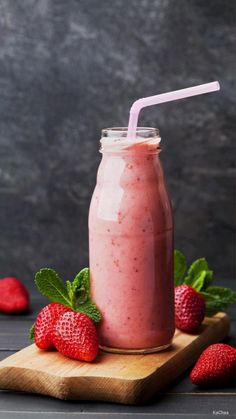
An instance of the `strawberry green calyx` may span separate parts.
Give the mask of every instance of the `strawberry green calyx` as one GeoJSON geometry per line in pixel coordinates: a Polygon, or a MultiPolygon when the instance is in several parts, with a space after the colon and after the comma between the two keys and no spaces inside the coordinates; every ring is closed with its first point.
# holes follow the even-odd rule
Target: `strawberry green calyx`
{"type": "Polygon", "coordinates": [[[34,343],[34,338],[35,328],[35,324],[33,324],[29,330],[28,335],[29,341],[32,343],[34,343]]]}
{"type": "Polygon", "coordinates": [[[90,295],[90,291],[89,268],[82,269],[76,276],[73,281],[66,281],[66,287],[60,277],[53,269],[44,268],[35,274],[35,282],[38,289],[43,295],[49,298],[53,302],[60,303],[76,312],[82,312],[88,315],[92,319],[94,323],[99,323],[102,317],[96,305],[92,300],[90,295]]]}
{"type": "Polygon", "coordinates": [[[213,276],[213,271],[209,269],[208,263],[205,258],[201,258],[196,260],[192,263],[188,269],[187,268],[186,260],[184,254],[178,250],[174,250],[174,281],[176,286],[183,284],[189,285],[204,297],[206,309],[206,315],[211,316],[220,311],[225,309],[234,302],[236,301],[236,292],[230,289],[219,286],[212,286],[213,276]]]}

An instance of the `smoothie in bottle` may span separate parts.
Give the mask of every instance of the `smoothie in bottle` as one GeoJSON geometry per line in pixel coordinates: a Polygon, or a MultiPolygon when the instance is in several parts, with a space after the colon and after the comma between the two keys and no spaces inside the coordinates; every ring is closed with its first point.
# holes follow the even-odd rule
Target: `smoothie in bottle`
{"type": "Polygon", "coordinates": [[[101,144],[102,160],[98,171],[96,187],[91,202],[89,218],[89,237],[91,288],[92,296],[104,316],[99,331],[101,347],[112,350],[149,352],[163,349],[170,345],[174,332],[173,273],[173,225],[171,205],[165,185],[159,156],[160,152],[160,138],[158,130],[151,128],[138,128],[136,141],[131,145],[126,143],[127,129],[117,128],[103,130],[101,144]]]}
{"type": "Polygon", "coordinates": [[[144,107],[216,91],[220,89],[218,81],[139,99],[132,104],[128,128],[115,128],[102,131],[101,147],[102,157],[98,172],[96,185],[91,202],[89,216],[89,245],[91,293],[103,316],[99,329],[100,346],[105,350],[122,353],[131,352],[144,353],[153,352],[167,348],[171,343],[174,332],[174,295],[173,272],[173,225],[171,205],[166,188],[159,156],[160,152],[160,140],[159,131],[153,128],[137,128],[139,112],[144,107]]]}

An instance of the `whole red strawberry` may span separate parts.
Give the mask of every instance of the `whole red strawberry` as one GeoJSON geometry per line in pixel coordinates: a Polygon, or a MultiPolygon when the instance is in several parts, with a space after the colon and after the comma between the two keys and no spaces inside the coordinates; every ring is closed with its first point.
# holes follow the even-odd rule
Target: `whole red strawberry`
{"type": "Polygon", "coordinates": [[[83,361],[93,361],[96,357],[98,353],[98,340],[97,331],[91,319],[86,314],[71,311],[63,314],[54,325],[53,332],[53,342],[57,350],[64,355],[70,358],[83,361]]]}
{"type": "Polygon", "coordinates": [[[185,332],[190,333],[195,333],[198,329],[202,322],[204,318],[205,312],[205,305],[204,298],[196,291],[190,286],[186,285],[180,285],[175,288],[175,321],[176,327],[185,332]]]}
{"type": "Polygon", "coordinates": [[[20,280],[14,277],[6,277],[0,280],[0,311],[7,313],[17,313],[26,311],[29,307],[29,295],[27,290],[20,280]]]}
{"type": "Polygon", "coordinates": [[[57,303],[50,303],[41,310],[38,315],[35,322],[34,329],[34,339],[35,343],[40,349],[44,349],[46,350],[54,348],[52,340],[52,331],[54,324],[59,318],[62,314],[68,311],[71,311],[71,309],[61,304],[57,303]]]}
{"type": "Polygon", "coordinates": [[[213,344],[203,351],[193,369],[190,374],[190,378],[193,383],[202,386],[215,386],[229,383],[229,382],[235,378],[236,370],[236,349],[226,344],[213,344]]]}

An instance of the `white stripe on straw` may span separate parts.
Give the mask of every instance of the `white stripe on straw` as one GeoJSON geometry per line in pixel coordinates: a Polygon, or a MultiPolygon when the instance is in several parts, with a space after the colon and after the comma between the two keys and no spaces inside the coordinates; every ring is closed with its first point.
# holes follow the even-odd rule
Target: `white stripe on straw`
{"type": "Polygon", "coordinates": [[[136,131],[137,127],[139,114],[142,108],[159,104],[172,101],[194,96],[208,93],[220,90],[220,85],[218,81],[213,82],[204,84],[170,92],[139,99],[135,101],[131,107],[128,128],[127,136],[128,140],[135,139],[136,135],[136,131]]]}

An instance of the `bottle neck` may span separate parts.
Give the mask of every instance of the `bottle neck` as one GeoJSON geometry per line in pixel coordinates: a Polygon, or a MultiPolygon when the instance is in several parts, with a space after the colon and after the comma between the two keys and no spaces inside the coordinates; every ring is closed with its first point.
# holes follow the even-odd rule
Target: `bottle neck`
{"type": "Polygon", "coordinates": [[[155,154],[159,154],[160,150],[160,145],[161,138],[158,130],[154,128],[143,128],[139,127],[141,128],[137,128],[135,140],[127,138],[127,128],[111,128],[102,130],[102,137],[100,141],[101,145],[100,151],[101,153],[124,154],[126,155],[131,154],[139,155],[155,154]]]}

